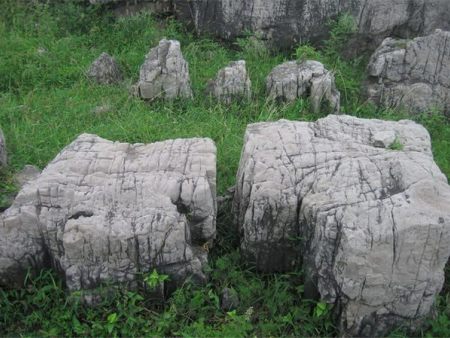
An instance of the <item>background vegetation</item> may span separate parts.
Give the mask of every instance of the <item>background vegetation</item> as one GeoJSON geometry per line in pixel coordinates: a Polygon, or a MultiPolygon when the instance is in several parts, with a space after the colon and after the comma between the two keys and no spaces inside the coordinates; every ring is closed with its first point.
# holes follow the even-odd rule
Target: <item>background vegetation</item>
{"type": "MultiPolygon", "coordinates": [[[[337,86],[342,95],[344,112],[354,116],[397,120],[406,117],[402,112],[377,109],[364,101],[360,92],[367,56],[351,60],[342,59],[341,49],[353,28],[352,19],[345,16],[332,25],[332,34],[319,51],[306,44],[285,53],[271,51],[264,42],[250,35],[226,45],[204,36],[197,37],[170,18],[158,19],[145,14],[125,19],[114,19],[97,6],[83,7],[72,2],[59,1],[46,4],[28,1],[26,5],[13,0],[1,0],[0,5],[0,125],[6,135],[10,166],[0,174],[0,206],[5,207],[7,196],[15,191],[12,175],[26,164],[33,164],[42,168],[65,146],[82,132],[94,133],[107,139],[131,142],[151,142],[178,137],[211,137],[218,147],[218,176],[219,194],[234,184],[245,128],[248,123],[281,119],[314,120],[325,115],[311,114],[308,101],[301,100],[289,105],[279,105],[266,101],[265,78],[274,66],[286,60],[312,58],[319,60],[336,73],[337,86]],[[139,67],[148,51],[164,37],[180,40],[185,58],[189,61],[194,97],[192,101],[158,102],[146,103],[129,95],[130,86],[137,80],[139,67]],[[228,61],[246,59],[255,93],[251,101],[224,106],[204,95],[205,85],[228,61]],[[84,73],[92,61],[104,50],[119,60],[127,79],[119,86],[99,86],[88,81],[84,73]]],[[[141,291],[130,292],[121,291],[95,308],[88,308],[66,295],[61,280],[46,270],[38,278],[29,279],[22,290],[0,289],[0,336],[62,336],[106,335],[197,336],[330,336],[336,334],[326,305],[303,299],[302,270],[287,274],[261,275],[241,263],[235,230],[226,211],[219,215],[217,245],[212,249],[210,264],[210,282],[201,288],[187,283],[163,302],[148,297],[141,291]],[[240,305],[233,311],[222,311],[219,302],[220,291],[225,287],[233,288],[240,297],[240,305]]],[[[445,174],[450,177],[450,123],[444,116],[432,112],[413,118],[426,126],[432,136],[435,159],[445,174]]],[[[450,336],[449,305],[450,284],[448,282],[438,302],[438,315],[421,335],[450,336]]],[[[401,331],[392,335],[404,335],[401,331]]]]}

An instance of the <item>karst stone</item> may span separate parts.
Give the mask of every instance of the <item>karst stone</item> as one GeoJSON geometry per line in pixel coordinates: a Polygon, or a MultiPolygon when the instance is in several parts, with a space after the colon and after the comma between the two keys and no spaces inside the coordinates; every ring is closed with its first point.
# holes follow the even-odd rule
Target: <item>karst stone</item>
{"type": "Polygon", "coordinates": [[[219,71],[214,79],[209,81],[206,92],[223,102],[229,104],[234,100],[243,99],[251,99],[251,82],[246,67],[246,62],[242,60],[231,62],[229,65],[219,71]]]}
{"type": "Polygon", "coordinates": [[[4,135],[2,130],[0,128],[0,167],[8,165],[7,164],[7,153],[5,139],[4,135]]]}
{"type": "Polygon", "coordinates": [[[172,283],[177,284],[189,276],[194,281],[201,282],[205,280],[203,268],[207,261],[207,253],[204,249],[205,244],[211,245],[215,237],[216,207],[216,151],[214,143],[209,139],[196,138],[171,140],[149,144],[132,144],[109,141],[94,135],[82,134],[53,160],[38,177],[24,185],[10,208],[0,215],[0,285],[21,285],[28,270],[35,271],[50,267],[63,274],[67,287],[71,291],[94,289],[103,283],[113,283],[133,287],[143,275],[156,269],[159,273],[168,274],[172,283]]]}
{"type": "Polygon", "coordinates": [[[368,67],[367,95],[371,101],[383,106],[396,108],[401,107],[413,114],[429,111],[435,109],[450,114],[450,32],[436,30],[433,34],[411,40],[399,40],[387,38],[371,57],[368,67]]]}
{"type": "Polygon", "coordinates": [[[306,275],[308,295],[316,294],[322,301],[334,306],[338,327],[342,335],[359,336],[384,335],[398,325],[406,325],[413,329],[418,327],[430,313],[444,282],[444,267],[450,255],[450,189],[447,179],[434,162],[429,135],[425,128],[411,121],[392,122],[361,119],[343,115],[331,115],[316,122],[281,121],[250,124],[247,129],[237,179],[233,210],[241,235],[241,247],[244,258],[264,272],[289,271],[302,261],[306,275]],[[400,150],[393,150],[388,146],[393,137],[402,145],[400,150]]]}
{"type": "Polygon", "coordinates": [[[157,47],[151,49],[147,55],[144,63],[141,67],[139,81],[136,86],[137,95],[144,99],[151,100],[159,98],[171,100],[177,98],[192,98],[192,92],[190,82],[188,64],[183,57],[179,42],[175,40],[170,40],[162,39],[157,47]]]}
{"type": "Polygon", "coordinates": [[[340,94],[335,85],[334,75],[323,66],[320,62],[309,60],[304,62],[292,61],[287,62],[275,67],[267,77],[266,82],[268,97],[271,99],[290,102],[302,97],[309,97],[311,101],[313,111],[317,113],[321,110],[321,106],[322,102],[326,102],[332,112],[338,113],[340,108],[340,94]]]}
{"type": "Polygon", "coordinates": [[[100,84],[113,84],[118,83],[123,80],[122,72],[119,66],[112,56],[106,53],[102,53],[91,65],[87,73],[88,77],[92,80],[100,84]]]}

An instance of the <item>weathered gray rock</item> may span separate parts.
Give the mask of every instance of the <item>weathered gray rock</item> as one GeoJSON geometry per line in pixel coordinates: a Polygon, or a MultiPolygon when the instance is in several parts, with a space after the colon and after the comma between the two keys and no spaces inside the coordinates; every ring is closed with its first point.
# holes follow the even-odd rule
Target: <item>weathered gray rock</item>
{"type": "Polygon", "coordinates": [[[317,113],[320,111],[322,102],[326,102],[330,109],[334,113],[339,113],[340,107],[340,94],[335,85],[334,75],[323,66],[320,62],[308,60],[303,62],[292,61],[284,63],[274,68],[267,78],[266,83],[268,95],[270,99],[292,102],[301,97],[305,97],[309,95],[311,102],[313,111],[317,113]]]}
{"type": "Polygon", "coordinates": [[[450,188],[445,177],[433,161],[429,134],[422,126],[410,121],[388,122],[377,120],[368,120],[339,115],[331,115],[314,123],[285,121],[251,124],[247,129],[238,173],[233,210],[241,233],[241,249],[247,260],[256,264],[258,269],[268,272],[289,270],[302,259],[308,280],[308,294],[313,285],[322,301],[332,304],[339,320],[338,325],[343,335],[362,336],[383,335],[398,324],[419,325],[430,312],[444,281],[444,268],[450,253],[450,188]],[[380,147],[380,133],[393,133],[403,149],[398,151],[380,147]]]}
{"type": "Polygon", "coordinates": [[[94,135],[83,134],[67,147],[45,168],[40,176],[23,187],[12,206],[0,216],[0,285],[21,284],[28,267],[33,271],[50,266],[63,274],[70,291],[94,289],[102,282],[112,282],[134,286],[139,275],[153,270],[170,275],[171,281],[175,284],[189,276],[196,281],[204,281],[205,277],[202,269],[207,259],[207,254],[202,248],[205,243],[211,243],[215,236],[216,199],[215,145],[210,139],[180,139],[150,144],[131,144],[108,141],[94,135]]]}
{"type": "Polygon", "coordinates": [[[328,21],[344,13],[350,13],[355,19],[358,33],[361,39],[368,39],[377,44],[385,37],[395,35],[406,37],[431,33],[435,28],[450,29],[450,2],[446,0],[345,0],[338,1],[330,0],[215,0],[173,0],[173,5],[178,17],[185,21],[189,21],[201,33],[211,33],[225,39],[233,39],[249,30],[264,39],[268,39],[276,46],[284,48],[291,48],[297,44],[309,41],[314,42],[321,41],[328,33],[328,21]]]}
{"type": "Polygon", "coordinates": [[[227,104],[231,104],[233,100],[242,99],[251,99],[251,82],[246,67],[245,61],[241,60],[232,62],[227,66],[219,71],[214,79],[209,81],[206,92],[221,101],[227,104]]]}
{"type": "Polygon", "coordinates": [[[123,80],[122,72],[119,66],[115,60],[107,53],[103,52],[91,65],[86,75],[92,80],[100,84],[113,84],[118,83],[123,80]]]}
{"type": "Polygon", "coordinates": [[[369,46],[376,46],[387,36],[398,36],[406,38],[428,34],[432,32],[437,28],[450,30],[450,2],[446,0],[325,0],[318,1],[314,0],[90,0],[91,3],[114,3],[114,11],[125,14],[136,12],[136,9],[147,8],[156,13],[173,13],[181,20],[190,24],[201,34],[205,33],[212,34],[224,39],[233,39],[246,33],[251,32],[265,40],[269,40],[274,46],[289,49],[300,43],[311,42],[320,42],[327,36],[329,31],[328,22],[344,13],[349,13],[354,17],[359,41],[367,42],[369,46]]]}
{"type": "Polygon", "coordinates": [[[404,108],[413,114],[428,111],[435,108],[446,113],[450,113],[450,32],[437,30],[432,34],[425,37],[420,37],[413,40],[396,40],[388,37],[371,57],[368,69],[368,75],[367,92],[369,99],[378,104],[388,107],[400,107],[404,108]]]}
{"type": "Polygon", "coordinates": [[[0,167],[8,165],[7,164],[7,154],[5,138],[2,130],[0,128],[0,167]]]}
{"type": "Polygon", "coordinates": [[[136,86],[137,93],[141,98],[150,100],[158,98],[166,99],[185,98],[192,98],[192,92],[190,82],[188,64],[183,57],[179,42],[175,40],[170,40],[162,39],[157,47],[151,49],[147,55],[144,63],[140,69],[140,76],[139,81],[136,86]]]}
{"type": "Polygon", "coordinates": [[[22,188],[25,184],[38,178],[41,173],[40,169],[33,165],[25,165],[22,169],[22,170],[17,173],[14,177],[14,180],[17,185],[18,186],[22,188]]]}
{"type": "Polygon", "coordinates": [[[239,298],[238,294],[235,289],[226,287],[222,290],[221,295],[221,308],[225,311],[230,311],[237,308],[239,305],[239,298]]]}

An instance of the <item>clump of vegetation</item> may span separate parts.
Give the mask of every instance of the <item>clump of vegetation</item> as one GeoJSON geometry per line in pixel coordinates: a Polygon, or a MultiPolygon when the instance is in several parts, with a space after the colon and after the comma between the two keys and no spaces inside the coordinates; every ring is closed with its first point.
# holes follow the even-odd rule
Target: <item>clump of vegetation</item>
{"type": "MultiPolygon", "coordinates": [[[[336,73],[337,86],[341,93],[345,112],[360,117],[373,117],[396,120],[407,117],[396,111],[378,109],[365,103],[359,92],[365,64],[365,59],[346,60],[340,56],[340,48],[354,29],[348,16],[333,26],[330,38],[320,50],[304,44],[290,53],[272,53],[259,39],[252,36],[238,40],[235,48],[231,49],[212,39],[196,37],[170,18],[159,21],[149,15],[118,19],[112,18],[98,6],[82,6],[72,1],[54,1],[50,4],[27,1],[5,0],[0,3],[0,124],[7,139],[10,167],[0,174],[0,195],[3,199],[14,190],[12,175],[26,164],[33,164],[42,168],[65,146],[82,132],[94,133],[106,139],[145,143],[177,137],[210,137],[216,142],[218,153],[218,189],[220,194],[234,183],[245,130],[248,123],[281,119],[313,121],[322,116],[310,113],[308,101],[299,100],[292,104],[278,105],[265,99],[265,79],[272,68],[295,55],[299,59],[311,58],[322,62],[336,73]],[[139,67],[148,51],[163,37],[181,40],[183,52],[189,63],[194,96],[193,101],[155,102],[149,104],[129,95],[128,87],[137,80],[139,67]],[[253,86],[254,96],[251,101],[224,106],[203,94],[206,83],[221,67],[236,59],[246,59],[253,86]],[[90,63],[104,50],[113,55],[124,68],[127,80],[120,86],[103,86],[90,83],[84,75],[90,63]],[[98,106],[109,106],[108,111],[101,114],[92,113],[98,106]]],[[[145,296],[145,290],[126,291],[118,290],[96,307],[89,308],[67,296],[60,278],[47,271],[28,280],[24,288],[19,290],[0,289],[0,335],[85,336],[212,336],[333,336],[337,333],[331,322],[331,308],[304,298],[302,270],[286,274],[260,275],[241,263],[235,231],[227,215],[219,215],[217,243],[210,253],[210,281],[203,288],[187,282],[162,303],[145,296]],[[219,295],[224,286],[237,290],[240,300],[239,307],[232,311],[221,310],[219,295]]],[[[435,160],[446,175],[450,178],[450,123],[443,115],[425,114],[415,118],[431,132],[435,160]]],[[[437,319],[431,322],[430,335],[450,336],[448,284],[439,300],[437,319]]],[[[149,286],[157,287],[166,277],[154,272],[146,277],[149,286]]]]}

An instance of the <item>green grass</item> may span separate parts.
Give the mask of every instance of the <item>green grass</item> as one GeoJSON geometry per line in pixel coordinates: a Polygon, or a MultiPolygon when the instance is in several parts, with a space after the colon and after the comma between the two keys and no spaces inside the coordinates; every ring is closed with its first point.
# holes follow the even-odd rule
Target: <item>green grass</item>
{"type": "MultiPolygon", "coordinates": [[[[147,15],[117,20],[108,16],[100,7],[82,7],[64,1],[49,5],[22,5],[14,0],[4,0],[0,5],[0,125],[6,135],[10,166],[1,173],[0,200],[15,190],[12,175],[26,164],[34,164],[42,168],[65,146],[82,132],[93,133],[108,139],[130,142],[151,142],[178,137],[211,137],[216,143],[218,151],[218,185],[220,194],[234,184],[245,128],[248,123],[281,119],[314,120],[323,116],[311,114],[308,101],[299,100],[292,105],[277,105],[265,100],[265,78],[275,65],[293,58],[316,58],[335,71],[338,88],[341,92],[345,112],[360,117],[372,117],[396,120],[407,117],[402,113],[390,110],[379,110],[363,102],[360,93],[366,59],[344,60],[338,52],[344,38],[353,31],[351,23],[346,17],[337,25],[321,51],[309,46],[300,46],[294,51],[281,54],[270,51],[260,40],[250,36],[227,46],[206,37],[198,38],[171,19],[159,20],[147,15]],[[139,67],[149,49],[164,37],[181,40],[184,55],[189,63],[194,97],[192,101],[158,102],[146,103],[129,95],[129,88],[137,79],[139,67]],[[246,59],[253,86],[253,97],[251,101],[224,106],[204,95],[205,83],[224,65],[236,59],[246,59]],[[125,72],[126,80],[119,86],[101,86],[90,83],[84,75],[89,65],[103,50],[116,57],[125,72]],[[93,112],[97,106],[108,106],[108,111],[97,115],[93,112]]],[[[46,271],[36,278],[28,280],[26,287],[20,290],[0,290],[0,335],[28,335],[57,336],[61,335],[192,336],[322,336],[335,334],[327,308],[303,298],[302,271],[281,275],[260,275],[242,265],[237,248],[235,231],[227,214],[219,215],[217,243],[211,254],[210,283],[202,288],[187,283],[163,303],[149,300],[141,291],[129,292],[121,291],[95,308],[88,308],[67,297],[59,278],[46,271]],[[232,287],[239,293],[240,307],[233,312],[222,311],[217,302],[222,287],[232,287]]],[[[426,126],[432,137],[435,160],[446,175],[450,177],[450,125],[447,119],[438,114],[425,114],[415,119],[426,126]]],[[[450,336],[448,289],[447,284],[438,305],[439,314],[427,334],[450,336]]]]}

